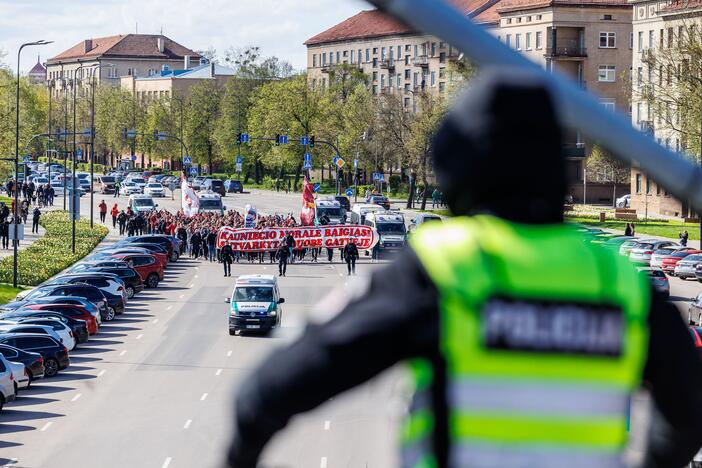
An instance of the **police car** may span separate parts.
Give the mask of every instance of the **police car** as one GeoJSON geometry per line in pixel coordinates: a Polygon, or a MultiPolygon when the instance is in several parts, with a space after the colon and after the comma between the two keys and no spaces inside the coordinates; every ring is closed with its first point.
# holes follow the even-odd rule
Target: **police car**
{"type": "Polygon", "coordinates": [[[379,237],[379,241],[376,247],[380,252],[387,251],[396,251],[404,248],[407,240],[407,232],[403,215],[398,212],[389,211],[379,211],[366,214],[364,224],[374,228],[377,232],[379,237]]]}
{"type": "Polygon", "coordinates": [[[283,311],[281,306],[285,301],[280,295],[276,276],[270,275],[242,275],[237,279],[231,296],[225,300],[230,306],[228,324],[230,335],[235,335],[237,331],[268,331],[281,325],[283,311]]]}
{"type": "Polygon", "coordinates": [[[330,225],[346,224],[346,214],[345,210],[337,200],[321,200],[316,203],[317,220],[323,216],[327,217],[330,225]]]}
{"type": "Polygon", "coordinates": [[[226,207],[222,205],[221,196],[218,194],[210,192],[200,192],[198,196],[199,196],[199,213],[214,212],[219,214],[223,214],[226,209],[226,207]]]}

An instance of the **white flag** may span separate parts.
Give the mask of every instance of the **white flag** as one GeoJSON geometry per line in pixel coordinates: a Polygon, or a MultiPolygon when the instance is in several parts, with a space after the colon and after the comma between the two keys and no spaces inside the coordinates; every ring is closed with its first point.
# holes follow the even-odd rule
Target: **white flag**
{"type": "Polygon", "coordinates": [[[193,216],[198,214],[199,208],[199,199],[192,186],[188,181],[184,174],[181,174],[181,182],[182,204],[182,209],[185,215],[189,217],[193,216]]]}

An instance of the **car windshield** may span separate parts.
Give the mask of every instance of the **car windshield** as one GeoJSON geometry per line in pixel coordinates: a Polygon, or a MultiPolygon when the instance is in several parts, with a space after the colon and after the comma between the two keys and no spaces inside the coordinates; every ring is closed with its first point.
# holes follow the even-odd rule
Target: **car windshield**
{"type": "Polygon", "coordinates": [[[115,182],[115,178],[113,177],[107,176],[103,176],[101,179],[102,182],[105,183],[113,183],[115,182]]]}
{"type": "Polygon", "coordinates": [[[426,216],[423,218],[423,222],[437,221],[441,221],[441,219],[440,217],[430,216],[426,216]]]}
{"type": "Polygon", "coordinates": [[[653,248],[653,244],[649,243],[640,243],[636,245],[635,248],[642,249],[651,249],[653,248]]]}
{"type": "Polygon", "coordinates": [[[688,256],[691,254],[687,251],[679,251],[681,252],[676,252],[671,254],[670,256],[673,258],[683,258],[688,256]]]}
{"type": "Polygon", "coordinates": [[[387,201],[387,198],[378,196],[373,196],[375,197],[371,197],[371,202],[377,203],[379,202],[383,202],[387,201]]]}
{"type": "Polygon", "coordinates": [[[690,255],[684,258],[685,261],[698,261],[702,260],[702,255],[700,254],[692,254],[694,255],[690,255]]]}
{"type": "Polygon", "coordinates": [[[200,202],[200,207],[204,209],[208,209],[212,208],[221,209],[222,205],[221,200],[209,199],[201,199],[200,202]]]}
{"type": "Polygon", "coordinates": [[[220,180],[215,180],[211,181],[211,186],[214,187],[219,187],[223,186],[223,182],[220,180]]]}
{"type": "Polygon", "coordinates": [[[273,302],[273,287],[257,286],[236,286],[232,300],[234,302],[273,302]]]}
{"type": "Polygon", "coordinates": [[[152,199],[145,199],[139,198],[133,200],[135,206],[142,207],[153,207],[154,203],[152,199]]]}
{"type": "Polygon", "coordinates": [[[637,243],[638,245],[638,241],[627,241],[622,244],[623,247],[631,247],[636,245],[637,243]]]}
{"type": "Polygon", "coordinates": [[[376,223],[376,229],[378,233],[387,234],[405,234],[405,225],[401,223],[376,223]]]}
{"type": "Polygon", "coordinates": [[[147,186],[150,188],[162,188],[162,185],[159,183],[149,183],[147,186]]]}
{"type": "Polygon", "coordinates": [[[668,255],[674,252],[674,250],[672,249],[659,249],[653,252],[656,255],[668,255]]]}
{"type": "Polygon", "coordinates": [[[659,270],[648,270],[647,272],[650,277],[657,278],[665,278],[665,274],[663,271],[659,270]]]}
{"type": "Polygon", "coordinates": [[[146,183],[144,179],[142,178],[132,178],[131,181],[136,184],[144,184],[146,183]]]}
{"type": "Polygon", "coordinates": [[[318,217],[324,215],[326,215],[330,217],[339,217],[343,216],[343,213],[341,208],[333,207],[334,208],[326,207],[321,207],[317,209],[318,217]]]}

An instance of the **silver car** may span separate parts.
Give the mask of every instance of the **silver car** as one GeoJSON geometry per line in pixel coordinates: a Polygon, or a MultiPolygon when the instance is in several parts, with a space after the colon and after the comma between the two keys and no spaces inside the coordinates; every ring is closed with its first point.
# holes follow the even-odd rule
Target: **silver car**
{"type": "Polygon", "coordinates": [[[675,265],[674,275],[684,280],[690,277],[696,278],[696,267],[698,264],[702,264],[702,254],[692,254],[684,258],[675,265]]]}
{"type": "Polygon", "coordinates": [[[14,385],[14,376],[9,363],[1,354],[0,356],[0,410],[3,408],[4,404],[15,400],[16,396],[14,385]]]}
{"type": "Polygon", "coordinates": [[[637,270],[642,274],[647,274],[648,276],[654,292],[656,294],[664,299],[668,299],[670,295],[670,287],[668,279],[665,274],[660,268],[641,267],[637,270]]]}
{"type": "Polygon", "coordinates": [[[19,390],[28,388],[30,384],[30,380],[25,365],[19,362],[7,361],[8,362],[13,375],[13,383],[15,394],[17,395],[19,390]]]}
{"type": "Polygon", "coordinates": [[[691,299],[688,308],[688,321],[690,325],[693,325],[702,323],[702,292],[696,297],[691,299]]]}
{"type": "MultiPolygon", "coordinates": [[[[622,243],[619,248],[619,254],[628,257],[629,253],[638,242],[642,241],[641,239],[633,237],[631,240],[622,243]]],[[[647,240],[652,242],[655,240],[653,239],[649,239],[647,240]]]]}
{"type": "Polygon", "coordinates": [[[649,266],[658,268],[662,267],[663,260],[671,255],[676,252],[685,249],[685,247],[668,246],[668,247],[656,249],[651,256],[649,266]]]}
{"type": "Polygon", "coordinates": [[[655,250],[672,246],[679,246],[675,242],[663,240],[643,240],[634,245],[629,254],[629,260],[635,263],[644,264],[649,264],[651,260],[651,257],[655,250]]]}

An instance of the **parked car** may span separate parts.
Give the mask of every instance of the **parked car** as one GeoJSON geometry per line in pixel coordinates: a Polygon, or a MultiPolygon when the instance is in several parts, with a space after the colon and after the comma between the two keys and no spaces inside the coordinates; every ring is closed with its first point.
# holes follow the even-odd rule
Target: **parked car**
{"type": "Polygon", "coordinates": [[[616,199],[616,207],[619,208],[629,208],[630,206],[631,194],[627,194],[623,196],[616,199]]]}
{"type": "Polygon", "coordinates": [[[225,180],[224,182],[224,186],[227,192],[230,193],[243,193],[244,188],[242,182],[237,180],[225,180]]]}
{"type": "Polygon", "coordinates": [[[141,193],[141,188],[134,183],[135,182],[125,180],[121,183],[119,191],[120,195],[128,196],[141,193]]]}
{"type": "Polygon", "coordinates": [[[165,197],[166,193],[165,188],[161,183],[155,182],[150,182],[146,184],[143,190],[144,195],[148,195],[154,197],[165,197]]]}
{"type": "Polygon", "coordinates": [[[130,246],[129,244],[125,246],[120,246],[103,250],[92,255],[90,258],[117,258],[116,255],[127,254],[134,254],[149,255],[154,257],[163,270],[167,266],[168,260],[166,254],[151,251],[144,248],[130,246]]]}
{"type": "Polygon", "coordinates": [[[79,344],[88,341],[88,335],[93,335],[98,332],[99,326],[97,319],[79,306],[72,304],[36,304],[29,305],[25,308],[3,314],[1,319],[14,320],[19,320],[37,318],[57,318],[70,326],[78,340],[79,344]]]}
{"type": "Polygon", "coordinates": [[[62,275],[51,280],[49,284],[64,284],[87,285],[97,288],[103,295],[107,302],[107,311],[102,316],[103,320],[108,321],[114,320],[115,316],[123,314],[126,304],[125,283],[116,276],[106,273],[84,272],[62,275]]]}
{"type": "Polygon", "coordinates": [[[8,361],[20,362],[24,365],[27,371],[30,383],[31,382],[38,379],[44,377],[44,360],[40,353],[29,352],[10,346],[0,344],[0,355],[4,356],[8,361]]]}
{"type": "Polygon", "coordinates": [[[192,187],[195,191],[197,191],[201,190],[203,184],[206,178],[207,177],[198,176],[193,179],[191,183],[192,187]]]}
{"type": "Polygon", "coordinates": [[[645,264],[649,264],[654,251],[660,248],[664,248],[672,246],[679,246],[679,244],[671,241],[658,240],[656,241],[642,241],[633,246],[629,254],[629,260],[635,263],[645,264]]]}
{"type": "Polygon", "coordinates": [[[693,254],[685,257],[676,263],[674,273],[675,276],[684,280],[691,277],[696,278],[696,266],[702,264],[702,254],[693,254]]]}
{"type": "Polygon", "coordinates": [[[24,350],[41,354],[44,359],[45,377],[53,377],[61,370],[65,369],[70,365],[70,361],[67,348],[57,340],[51,336],[39,334],[7,333],[2,333],[0,336],[0,344],[4,344],[24,350]]]}
{"type": "Polygon", "coordinates": [[[674,246],[667,246],[669,247],[655,249],[651,256],[649,265],[653,267],[662,268],[663,260],[678,251],[683,251],[689,248],[684,247],[674,246]]]}
{"type": "Polygon", "coordinates": [[[670,295],[670,287],[668,279],[663,271],[659,268],[641,267],[637,269],[641,274],[645,274],[648,276],[653,289],[654,293],[664,299],[668,299],[670,295]]]}
{"type": "Polygon", "coordinates": [[[143,193],[143,190],[147,183],[145,179],[142,177],[133,177],[129,178],[129,181],[135,184],[138,188],[140,192],[138,193],[143,193]]]}
{"type": "Polygon", "coordinates": [[[114,176],[106,176],[98,176],[98,184],[97,186],[101,194],[107,194],[114,193],[116,186],[116,180],[114,176]]]}
{"type": "Polygon", "coordinates": [[[698,250],[692,249],[684,250],[682,249],[670,254],[662,260],[661,269],[667,274],[671,276],[675,276],[675,268],[678,262],[690,255],[702,253],[702,250],[698,250]]]}
{"type": "Polygon", "coordinates": [[[222,198],[226,195],[227,191],[224,184],[221,180],[217,179],[207,178],[201,186],[201,190],[207,191],[219,194],[222,198]]]}
{"type": "Polygon", "coordinates": [[[68,349],[70,351],[76,348],[78,342],[75,335],[70,327],[65,323],[57,318],[39,317],[33,318],[17,319],[16,323],[19,325],[26,326],[37,325],[50,328],[60,337],[61,341],[68,349]]]}
{"type": "Polygon", "coordinates": [[[631,236],[616,236],[606,240],[599,245],[613,252],[619,252],[620,248],[622,244],[633,239],[631,236]]]}
{"type": "Polygon", "coordinates": [[[136,270],[146,287],[153,288],[157,287],[159,282],[164,279],[164,269],[153,255],[149,254],[127,253],[119,253],[114,254],[114,258],[125,261],[133,268],[136,270]]]}
{"type": "Polygon", "coordinates": [[[385,210],[389,210],[390,208],[390,203],[388,199],[384,196],[382,195],[371,195],[368,201],[370,204],[374,204],[382,206],[385,210]]]}
{"type": "Polygon", "coordinates": [[[127,264],[123,262],[122,262],[124,266],[113,267],[109,266],[98,266],[83,270],[81,271],[90,272],[101,272],[113,274],[119,277],[125,284],[125,292],[128,299],[132,299],[134,295],[144,290],[143,282],[137,272],[127,264]]]}
{"type": "Polygon", "coordinates": [[[70,273],[75,272],[88,271],[97,268],[107,267],[110,268],[115,268],[128,267],[128,265],[124,262],[112,260],[98,260],[90,261],[84,260],[77,263],[67,271],[70,273]]]}
{"type": "Polygon", "coordinates": [[[87,342],[89,338],[89,334],[87,324],[84,320],[76,319],[62,315],[58,313],[47,311],[42,317],[38,316],[26,317],[22,316],[6,318],[6,320],[12,320],[21,323],[36,323],[42,325],[52,326],[56,332],[60,334],[68,332],[73,338],[77,344],[87,342]],[[59,327],[53,322],[60,322],[59,327]]]}
{"type": "Polygon", "coordinates": [[[167,249],[170,261],[175,261],[179,258],[180,246],[180,240],[179,240],[173,236],[158,234],[151,234],[149,235],[133,236],[122,240],[121,242],[128,243],[155,243],[161,245],[167,249]]]}
{"type": "Polygon", "coordinates": [[[423,224],[427,222],[442,222],[442,218],[438,215],[423,213],[418,215],[410,221],[408,228],[408,232],[413,232],[423,224]]]}
{"type": "Polygon", "coordinates": [[[28,388],[30,384],[30,379],[26,367],[23,363],[15,361],[11,361],[5,358],[6,362],[9,366],[13,376],[13,382],[15,394],[18,396],[19,390],[28,388]]]}
{"type": "Polygon", "coordinates": [[[631,240],[623,242],[620,246],[619,250],[619,254],[628,257],[630,253],[634,246],[640,242],[654,242],[656,239],[647,239],[631,238],[631,240]]]}
{"type": "Polygon", "coordinates": [[[104,320],[108,314],[108,302],[103,293],[97,288],[93,286],[85,284],[56,284],[52,285],[41,286],[29,291],[27,294],[21,297],[22,293],[18,294],[17,300],[26,300],[31,301],[38,298],[49,296],[77,296],[88,300],[97,306],[100,317],[104,320]]]}
{"type": "Polygon", "coordinates": [[[0,357],[0,412],[6,403],[14,401],[16,398],[16,393],[14,389],[14,377],[9,364],[4,357],[0,357]]]}

